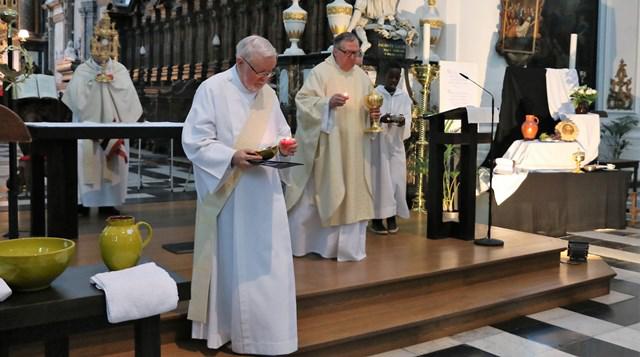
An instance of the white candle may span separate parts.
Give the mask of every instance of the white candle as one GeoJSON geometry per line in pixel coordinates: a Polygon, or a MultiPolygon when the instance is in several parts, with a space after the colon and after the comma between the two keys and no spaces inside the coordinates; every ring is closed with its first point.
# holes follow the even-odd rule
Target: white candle
{"type": "Polygon", "coordinates": [[[570,40],[569,61],[569,68],[571,69],[575,69],[576,65],[577,44],[577,34],[573,32],[570,36],[570,40]]]}
{"type": "Polygon", "coordinates": [[[422,32],[423,41],[422,42],[423,46],[422,51],[422,64],[427,64],[429,63],[430,53],[430,24],[425,22],[423,25],[422,32]]]}

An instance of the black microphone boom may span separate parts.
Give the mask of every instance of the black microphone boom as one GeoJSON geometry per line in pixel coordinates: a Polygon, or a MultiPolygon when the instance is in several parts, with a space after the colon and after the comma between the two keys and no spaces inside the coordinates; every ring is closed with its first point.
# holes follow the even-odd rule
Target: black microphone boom
{"type": "Polygon", "coordinates": [[[487,235],[486,237],[474,240],[475,244],[483,246],[502,246],[505,244],[502,240],[491,238],[492,218],[492,207],[493,193],[492,188],[494,156],[493,148],[494,122],[495,99],[492,93],[463,73],[459,73],[460,76],[474,84],[488,94],[491,98],[491,132],[489,154],[489,168],[490,172],[488,206],[488,224],[487,235]]]}

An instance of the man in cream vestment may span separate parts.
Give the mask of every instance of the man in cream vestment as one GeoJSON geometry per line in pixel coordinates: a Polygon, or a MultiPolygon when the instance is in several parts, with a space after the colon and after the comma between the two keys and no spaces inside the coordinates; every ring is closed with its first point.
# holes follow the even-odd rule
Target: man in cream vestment
{"type": "Polygon", "coordinates": [[[410,137],[411,131],[411,113],[412,101],[407,92],[397,86],[401,77],[401,68],[396,62],[389,66],[385,75],[384,85],[380,85],[375,88],[383,96],[383,103],[380,109],[383,132],[376,136],[372,143],[372,183],[374,199],[374,212],[375,216],[370,227],[372,231],[379,234],[396,233],[399,229],[396,222],[396,215],[405,218],[409,218],[409,211],[406,199],[406,157],[404,145],[404,141],[410,137]],[[386,219],[386,228],[381,220],[386,219]]]}
{"type": "MultiPolygon", "coordinates": [[[[97,55],[92,47],[92,57],[76,69],[64,93],[62,100],[73,112],[73,122],[110,123],[126,123],[138,121],[142,114],[142,108],[134,86],[125,67],[114,59],[97,55]]],[[[78,140],[78,177],[79,203],[85,207],[98,207],[105,208],[105,213],[119,214],[113,207],[124,203],[126,197],[128,176],[128,139],[115,138],[108,140],[78,140]]],[[[111,23],[106,14],[95,28],[104,23],[111,23]]],[[[113,38],[106,38],[103,45],[112,47],[113,38]]]]}
{"type": "MultiPolygon", "coordinates": [[[[342,33],[335,38],[333,54],[313,69],[296,95],[297,113],[297,126],[296,139],[299,146],[295,161],[301,161],[305,165],[291,168],[287,180],[286,200],[289,216],[293,253],[300,256],[313,252],[327,258],[336,258],[340,261],[357,261],[366,258],[365,246],[367,221],[373,217],[373,204],[370,175],[370,136],[364,132],[369,114],[364,105],[364,97],[373,90],[370,80],[364,71],[355,65],[360,54],[357,37],[350,33],[342,33]]],[[[379,111],[373,111],[372,115],[379,116],[379,111]]]]}
{"type": "MultiPolygon", "coordinates": [[[[233,352],[245,354],[276,355],[292,353],[297,349],[297,333],[295,287],[291,246],[285,202],[278,169],[252,164],[247,161],[260,159],[255,150],[279,143],[281,138],[290,136],[290,130],[282,113],[275,92],[266,85],[276,64],[277,52],[267,40],[258,36],[250,36],[237,43],[235,66],[204,81],[197,90],[183,130],[182,142],[186,155],[193,163],[198,200],[195,234],[194,264],[188,318],[193,321],[192,338],[207,340],[207,347],[216,349],[230,341],[233,352]]],[[[280,144],[280,153],[287,156],[295,152],[295,145],[290,149],[280,144]]]]}

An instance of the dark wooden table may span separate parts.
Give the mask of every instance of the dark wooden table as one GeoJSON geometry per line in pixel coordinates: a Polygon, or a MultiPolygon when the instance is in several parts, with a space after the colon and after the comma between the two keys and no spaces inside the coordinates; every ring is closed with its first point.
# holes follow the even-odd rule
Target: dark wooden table
{"type": "Polygon", "coordinates": [[[78,235],[78,219],[77,214],[78,194],[77,163],[77,139],[143,138],[173,138],[178,140],[181,136],[183,123],[140,123],[118,124],[68,123],[41,123],[26,123],[33,139],[31,160],[32,168],[31,215],[31,236],[49,236],[76,239],[78,235]],[[45,166],[47,180],[45,201],[45,166]]]}
{"type": "MultiPolygon", "coordinates": [[[[160,319],[159,315],[138,320],[112,324],[107,321],[105,296],[103,291],[90,284],[89,279],[95,274],[108,271],[104,264],[70,267],[52,283],[51,287],[37,292],[15,292],[6,300],[0,304],[0,357],[8,357],[10,345],[43,340],[45,344],[45,356],[69,356],[69,335],[133,323],[135,331],[135,348],[136,356],[160,357],[160,319]]],[[[187,301],[190,297],[190,282],[172,271],[168,272],[177,283],[179,299],[187,301]]]]}
{"type": "Polygon", "coordinates": [[[499,206],[493,200],[493,223],[497,226],[528,232],[552,236],[563,236],[570,232],[584,231],[600,228],[611,228],[620,229],[626,227],[626,202],[631,173],[627,171],[617,170],[615,171],[601,171],[582,174],[566,173],[550,173],[530,172],[518,190],[499,206]]]}

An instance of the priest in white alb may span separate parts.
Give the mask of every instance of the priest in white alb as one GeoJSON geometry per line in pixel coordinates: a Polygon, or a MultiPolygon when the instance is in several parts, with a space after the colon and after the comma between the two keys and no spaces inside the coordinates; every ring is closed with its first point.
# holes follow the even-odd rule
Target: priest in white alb
{"type": "MultiPolygon", "coordinates": [[[[358,39],[351,33],[343,33],[335,37],[332,55],[313,69],[296,95],[298,152],[296,160],[305,164],[290,169],[287,181],[286,199],[288,208],[293,252],[297,257],[310,253],[316,253],[326,258],[335,258],[339,261],[359,261],[366,257],[366,233],[367,221],[373,217],[373,201],[370,171],[370,136],[364,132],[370,112],[364,106],[364,97],[374,89],[366,73],[355,64],[361,55],[358,39]]],[[[371,114],[376,117],[380,116],[379,110],[372,110],[371,114]]]]}
{"type": "Polygon", "coordinates": [[[275,92],[266,84],[273,75],[278,54],[268,40],[256,35],[242,39],[236,46],[236,62],[235,66],[204,81],[197,90],[183,130],[182,142],[185,153],[193,163],[198,200],[197,206],[191,296],[188,318],[193,321],[192,338],[207,340],[207,347],[216,349],[230,341],[233,352],[245,354],[276,355],[292,353],[297,349],[297,333],[295,287],[290,237],[285,202],[278,169],[254,164],[249,161],[262,159],[255,150],[279,143],[280,155],[288,156],[295,152],[297,145],[285,146],[280,139],[290,136],[290,129],[282,113],[275,92]]]}
{"type": "MultiPolygon", "coordinates": [[[[127,68],[115,60],[119,48],[117,31],[111,27],[110,17],[106,13],[97,24],[91,44],[91,58],[76,68],[61,100],[72,110],[74,122],[100,123],[126,123],[138,121],[142,114],[142,107],[127,68]]],[[[120,212],[114,207],[123,204],[127,194],[129,139],[110,138],[102,140],[78,140],[78,171],[79,213],[85,215],[89,213],[89,207],[99,207],[99,212],[110,215],[116,215],[120,212]]]]}

